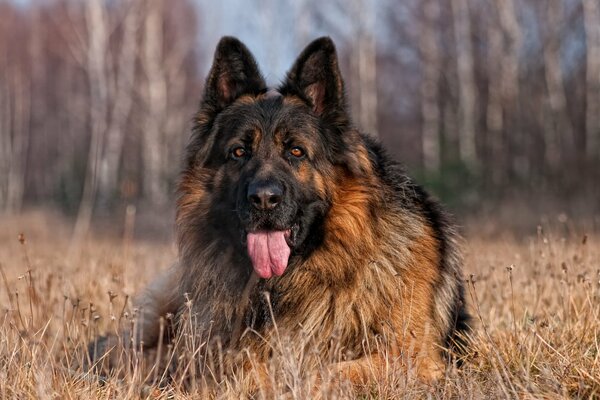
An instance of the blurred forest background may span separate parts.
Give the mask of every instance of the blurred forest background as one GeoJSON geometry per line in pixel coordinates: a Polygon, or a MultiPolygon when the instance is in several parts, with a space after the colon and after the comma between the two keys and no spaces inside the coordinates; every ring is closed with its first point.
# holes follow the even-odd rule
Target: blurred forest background
{"type": "Polygon", "coordinates": [[[0,0],[0,214],[15,214],[34,207],[54,208],[76,218],[78,232],[86,232],[94,216],[121,216],[127,206],[145,210],[153,216],[170,215],[181,157],[217,39],[224,34],[236,35],[251,47],[271,85],[282,79],[294,56],[313,38],[327,33],[336,41],[356,124],[363,130],[379,137],[398,160],[457,212],[467,214],[519,201],[538,211],[544,205],[597,217],[600,210],[600,2],[596,0],[348,0],[283,2],[271,0],[213,2],[206,0],[0,0]]]}

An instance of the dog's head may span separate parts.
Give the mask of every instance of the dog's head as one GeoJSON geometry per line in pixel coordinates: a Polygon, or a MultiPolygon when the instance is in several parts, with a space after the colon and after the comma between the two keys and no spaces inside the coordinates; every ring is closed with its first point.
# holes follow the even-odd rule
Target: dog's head
{"type": "Polygon", "coordinates": [[[206,84],[191,143],[188,147],[186,168],[180,188],[179,215],[196,219],[193,229],[204,230],[205,234],[227,238],[237,251],[249,256],[255,271],[263,279],[284,274],[290,255],[311,251],[322,239],[322,224],[331,204],[332,190],[339,167],[354,173],[364,167],[365,151],[353,148],[356,138],[352,139],[350,131],[343,86],[334,45],[330,38],[315,39],[300,55],[280,87],[269,91],[254,59],[245,45],[235,38],[225,37],[219,42],[206,84]]]}

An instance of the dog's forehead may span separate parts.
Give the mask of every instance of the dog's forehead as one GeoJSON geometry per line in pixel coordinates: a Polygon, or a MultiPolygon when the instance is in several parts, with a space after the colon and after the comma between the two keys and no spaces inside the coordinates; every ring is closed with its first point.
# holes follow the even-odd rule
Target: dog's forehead
{"type": "Polygon", "coordinates": [[[287,98],[275,90],[270,90],[257,98],[254,104],[255,109],[257,113],[254,114],[266,130],[270,131],[274,131],[284,127],[288,130],[308,124],[312,117],[307,113],[308,109],[285,101],[287,98]]]}
{"type": "Polygon", "coordinates": [[[273,141],[277,144],[281,144],[291,137],[298,139],[304,136],[312,136],[317,127],[309,107],[296,101],[289,101],[288,96],[284,96],[275,89],[270,89],[258,96],[244,96],[238,99],[231,108],[225,111],[222,122],[225,129],[221,131],[227,133],[226,138],[221,139],[228,143],[241,138],[256,145],[262,142],[269,142],[273,141]]]}

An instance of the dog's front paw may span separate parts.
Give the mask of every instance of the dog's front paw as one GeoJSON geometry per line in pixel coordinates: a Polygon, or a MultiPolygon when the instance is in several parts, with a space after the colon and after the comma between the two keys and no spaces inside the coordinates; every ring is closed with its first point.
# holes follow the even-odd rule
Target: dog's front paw
{"type": "Polygon", "coordinates": [[[121,337],[114,335],[109,335],[96,338],[88,344],[86,358],[84,362],[85,371],[90,371],[99,375],[107,375],[122,369],[127,359],[127,343],[121,337]]]}

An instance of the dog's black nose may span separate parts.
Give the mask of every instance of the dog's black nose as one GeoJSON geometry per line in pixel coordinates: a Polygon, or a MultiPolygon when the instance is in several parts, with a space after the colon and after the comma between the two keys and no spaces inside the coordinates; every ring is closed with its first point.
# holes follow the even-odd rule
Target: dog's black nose
{"type": "Polygon", "coordinates": [[[260,181],[251,183],[248,188],[247,199],[256,209],[263,210],[272,210],[279,204],[280,204],[283,198],[283,187],[279,184],[272,182],[260,181]]]}

